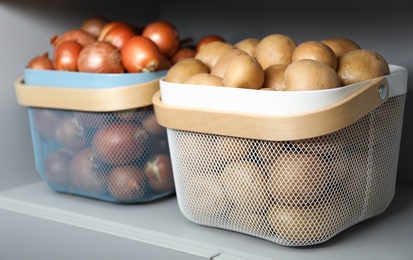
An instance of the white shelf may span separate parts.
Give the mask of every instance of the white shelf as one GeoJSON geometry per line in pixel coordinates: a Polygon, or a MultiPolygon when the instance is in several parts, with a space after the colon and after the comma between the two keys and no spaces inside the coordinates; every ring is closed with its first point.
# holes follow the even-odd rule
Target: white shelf
{"type": "MultiPolygon", "coordinates": [[[[73,240],[81,245],[90,243],[88,236],[81,236],[82,232],[91,232],[102,241],[107,237],[123,241],[125,247],[132,252],[144,244],[146,253],[152,256],[157,254],[168,255],[168,259],[184,259],[183,256],[191,256],[187,259],[209,259],[300,259],[304,256],[307,260],[316,259],[413,259],[413,226],[410,222],[413,218],[413,189],[411,185],[398,183],[395,196],[390,206],[383,214],[353,226],[321,245],[299,248],[281,246],[265,240],[230,231],[198,225],[187,220],[181,213],[175,196],[144,204],[124,205],[53,192],[44,182],[36,182],[0,192],[0,230],[19,230],[19,234],[14,234],[20,245],[25,243],[22,236],[39,237],[35,241],[27,240],[31,248],[35,248],[37,244],[42,245],[47,242],[52,244],[55,250],[60,249],[63,253],[69,247],[46,235],[51,228],[58,233],[59,229],[63,231],[70,228],[73,240]],[[27,223],[42,221],[37,228],[27,223]],[[36,232],[44,233],[41,237],[36,232]],[[23,226],[27,230],[20,230],[23,226]]],[[[46,251],[19,251],[22,256],[29,255],[37,260],[37,256],[54,258],[46,251]]],[[[0,240],[13,241],[13,237],[0,231],[0,240]]],[[[110,241],[108,244],[100,244],[99,248],[103,252],[114,246],[110,241]]],[[[84,257],[93,255],[97,252],[85,250],[76,254],[84,257]]],[[[0,243],[0,259],[5,251],[5,245],[0,243]]],[[[17,246],[11,243],[8,245],[17,246]]]]}

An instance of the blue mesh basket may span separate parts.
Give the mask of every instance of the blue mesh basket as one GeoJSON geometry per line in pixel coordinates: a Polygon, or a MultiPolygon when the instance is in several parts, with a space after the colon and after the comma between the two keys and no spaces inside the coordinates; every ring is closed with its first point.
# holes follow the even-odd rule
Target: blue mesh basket
{"type": "Polygon", "coordinates": [[[128,96],[123,103],[122,94],[113,91],[142,91],[148,96],[151,92],[144,89],[148,87],[147,82],[152,82],[151,91],[157,90],[157,80],[165,75],[166,71],[146,73],[103,74],[54,71],[45,71],[25,69],[23,78],[15,82],[19,103],[27,106],[34,150],[36,171],[53,191],[119,203],[143,203],[164,197],[175,193],[166,129],[157,123],[152,104],[137,101],[135,107],[130,107],[135,98],[128,96]],[[84,98],[93,109],[89,111],[70,104],[73,99],[66,91],[73,91],[84,98]],[[93,100],[97,100],[103,104],[110,104],[101,111],[99,107],[93,107],[93,100]],[[109,100],[98,99],[101,92],[105,93],[101,97],[109,100]],[[46,94],[49,89],[57,95],[46,94]],[[63,105],[54,105],[61,100],[63,105]],[[94,90],[90,94],[87,90],[94,90]],[[118,109],[112,111],[113,106],[118,109]],[[36,100],[37,95],[42,97],[36,100]],[[111,91],[109,95],[105,90],[111,91]]]}

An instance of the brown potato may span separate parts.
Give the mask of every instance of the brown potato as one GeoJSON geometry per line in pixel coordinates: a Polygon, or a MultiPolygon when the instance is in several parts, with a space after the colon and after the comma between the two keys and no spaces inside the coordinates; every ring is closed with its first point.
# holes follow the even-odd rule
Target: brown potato
{"type": "Polygon", "coordinates": [[[238,49],[242,50],[246,52],[251,56],[255,56],[255,51],[256,47],[260,41],[259,39],[255,38],[246,38],[234,44],[234,47],[238,49]]]}
{"type": "Polygon", "coordinates": [[[329,46],[333,51],[338,59],[344,54],[350,51],[358,49],[361,49],[359,45],[351,39],[343,37],[331,37],[333,38],[328,38],[321,41],[323,43],[329,46]]]}
{"type": "Polygon", "coordinates": [[[181,176],[179,172],[177,177],[183,179],[176,184],[178,188],[185,196],[181,203],[181,209],[189,219],[201,224],[214,222],[224,218],[226,212],[229,205],[229,202],[224,192],[222,185],[219,180],[217,175],[185,175],[181,176]]]}
{"type": "Polygon", "coordinates": [[[234,204],[243,207],[248,207],[254,211],[259,211],[265,209],[268,205],[268,201],[269,197],[266,188],[266,181],[264,175],[256,163],[241,160],[228,163],[221,174],[221,178],[223,182],[223,186],[228,197],[234,204]]]}
{"type": "Polygon", "coordinates": [[[232,60],[234,58],[239,55],[244,54],[246,54],[246,52],[239,49],[233,49],[223,54],[211,70],[210,74],[218,76],[222,78],[224,77],[225,72],[228,65],[232,60]]]}
{"type": "Polygon", "coordinates": [[[333,50],[327,45],[321,42],[315,41],[307,41],[298,45],[295,49],[292,55],[292,61],[303,59],[311,59],[320,61],[325,63],[332,67],[335,71],[337,67],[337,58],[333,50]]]}
{"type": "Polygon", "coordinates": [[[261,39],[259,43],[256,47],[255,56],[260,64],[265,70],[269,66],[275,64],[290,64],[292,60],[292,54],[295,49],[297,45],[295,41],[290,37],[286,35],[280,34],[271,34],[261,39]]]}
{"type": "Polygon", "coordinates": [[[167,73],[164,80],[167,82],[176,83],[182,83],[188,78],[193,75],[201,73],[209,73],[210,71],[208,67],[201,61],[199,59],[193,58],[188,58],[179,61],[170,68],[167,73]]]}
{"type": "Polygon", "coordinates": [[[258,89],[262,88],[264,81],[265,74],[263,69],[259,62],[253,57],[247,54],[242,54],[233,58],[227,67],[223,78],[223,82],[225,87],[241,88],[258,89]]]}
{"type": "Polygon", "coordinates": [[[289,91],[315,90],[328,89],[334,88],[341,87],[341,82],[339,77],[336,71],[330,66],[323,62],[315,60],[309,59],[301,59],[293,62],[286,68],[284,76],[285,80],[286,90],[289,91]]]}
{"type": "Polygon", "coordinates": [[[314,154],[289,151],[280,154],[274,161],[273,166],[269,169],[268,184],[268,191],[276,201],[284,204],[297,206],[306,205],[320,199],[324,194],[330,183],[329,180],[332,174],[328,163],[322,158],[314,154]]]}
{"type": "Polygon", "coordinates": [[[349,206],[348,201],[345,197],[337,196],[330,200],[306,207],[298,207],[279,204],[273,205],[268,211],[267,219],[270,224],[276,233],[276,236],[282,239],[281,244],[301,246],[317,244],[326,241],[337,233],[347,227],[348,220],[350,216],[346,213],[349,206]]]}
{"type": "Polygon", "coordinates": [[[264,82],[263,84],[263,88],[266,88],[280,91],[285,90],[284,74],[286,69],[288,65],[286,64],[273,64],[268,67],[264,70],[265,76],[264,82]]]}
{"type": "Polygon", "coordinates": [[[185,84],[201,85],[218,86],[223,86],[223,81],[222,77],[216,76],[209,73],[200,73],[192,76],[183,82],[185,84]]]}
{"type": "Polygon", "coordinates": [[[214,67],[216,63],[221,57],[226,52],[235,48],[233,45],[227,42],[219,41],[214,41],[206,44],[199,50],[195,56],[195,58],[196,58],[202,61],[210,70],[214,67]]]}
{"type": "Polygon", "coordinates": [[[216,154],[217,159],[224,162],[229,161],[239,160],[245,158],[251,151],[253,145],[251,141],[247,139],[227,136],[218,136],[215,142],[214,150],[214,154],[216,154]]]}
{"type": "Polygon", "coordinates": [[[343,86],[352,84],[382,76],[388,75],[390,72],[389,66],[387,62],[381,55],[376,52],[370,50],[364,49],[359,49],[348,52],[342,56],[339,60],[337,71],[339,77],[343,86]]]}

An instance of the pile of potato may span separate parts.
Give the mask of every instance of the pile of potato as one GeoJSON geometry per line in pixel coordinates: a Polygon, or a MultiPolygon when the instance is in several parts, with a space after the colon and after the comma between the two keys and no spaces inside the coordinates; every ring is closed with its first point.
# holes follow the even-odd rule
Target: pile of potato
{"type": "Polygon", "coordinates": [[[289,91],[331,89],[390,74],[389,65],[381,55],[371,50],[361,48],[355,41],[344,37],[334,37],[318,41],[306,41],[299,44],[289,36],[282,34],[271,34],[261,39],[247,38],[233,44],[226,41],[213,41],[203,46],[193,58],[183,60],[173,65],[168,72],[165,78],[166,82],[177,83],[207,85],[240,88],[289,91]]]}

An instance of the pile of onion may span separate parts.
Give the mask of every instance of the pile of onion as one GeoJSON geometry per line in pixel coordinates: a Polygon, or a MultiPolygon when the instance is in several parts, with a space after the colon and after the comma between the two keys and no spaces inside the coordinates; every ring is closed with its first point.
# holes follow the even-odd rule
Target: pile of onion
{"type": "Polygon", "coordinates": [[[169,69],[172,65],[182,59],[195,57],[196,53],[196,46],[185,46],[192,38],[180,39],[179,31],[172,22],[158,20],[145,25],[137,25],[122,21],[112,21],[102,16],[90,16],[82,22],[79,28],[69,30],[60,35],[55,35],[50,38],[53,53],[49,59],[49,51],[34,57],[28,62],[26,68],[36,69],[94,73],[123,73],[152,72],[169,69]]]}

